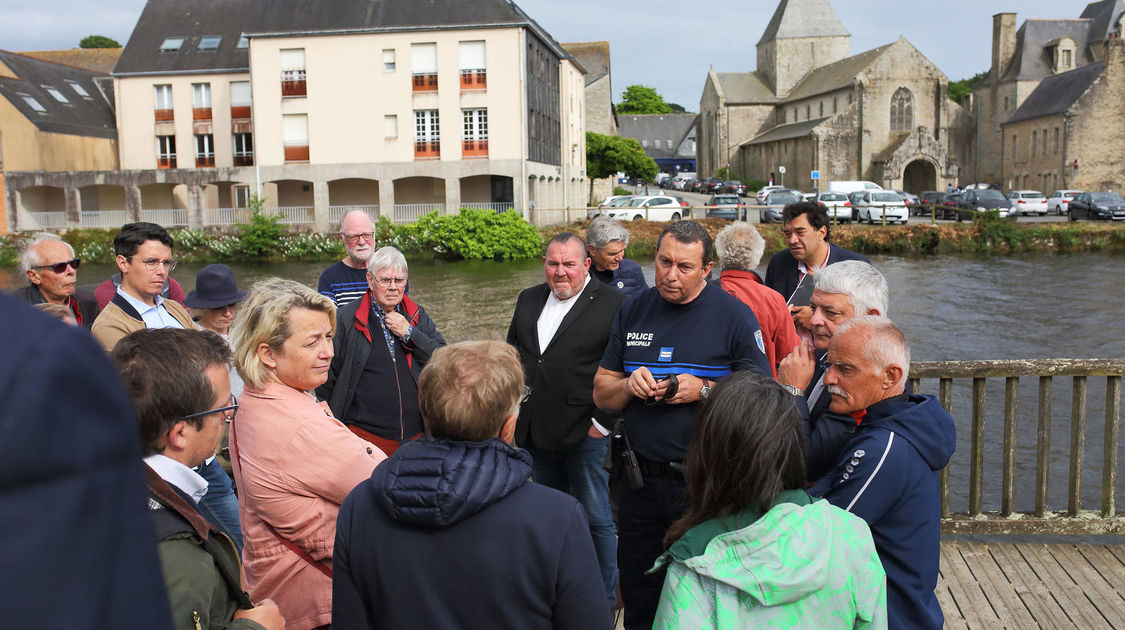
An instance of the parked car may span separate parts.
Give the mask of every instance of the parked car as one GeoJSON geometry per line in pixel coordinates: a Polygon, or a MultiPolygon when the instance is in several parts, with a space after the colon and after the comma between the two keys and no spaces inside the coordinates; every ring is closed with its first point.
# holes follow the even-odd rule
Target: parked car
{"type": "Polygon", "coordinates": [[[835,192],[842,192],[846,194],[859,191],[882,190],[883,188],[874,182],[857,180],[852,180],[848,181],[832,181],[828,183],[828,191],[835,192]]]}
{"type": "Polygon", "coordinates": [[[864,190],[859,190],[846,193],[849,200],[853,208],[856,208],[863,199],[864,190]]]}
{"type": "Polygon", "coordinates": [[[1067,213],[1069,204],[1071,200],[1083,192],[1076,190],[1055,190],[1047,200],[1048,209],[1058,215],[1062,215],[1067,213]]]}
{"type": "Polygon", "coordinates": [[[825,208],[830,219],[835,219],[836,222],[849,223],[854,220],[853,208],[846,194],[838,192],[822,192],[817,195],[816,199],[817,203],[825,208]]]}
{"type": "Polygon", "coordinates": [[[626,205],[635,195],[617,195],[608,197],[595,208],[589,210],[586,217],[587,220],[591,220],[602,214],[605,209],[612,208],[616,208],[626,205]]]}
{"type": "Polygon", "coordinates": [[[676,221],[686,216],[690,216],[690,210],[682,200],[676,197],[665,195],[657,196],[635,196],[625,205],[620,207],[603,209],[603,215],[621,221],[646,219],[652,221],[676,221]]]}
{"type": "Polygon", "coordinates": [[[740,196],[747,196],[747,188],[741,181],[733,180],[728,180],[723,183],[723,191],[740,196]]]}
{"type": "Polygon", "coordinates": [[[707,203],[706,217],[711,218],[720,218],[728,220],[747,220],[747,211],[745,205],[737,194],[722,194],[712,196],[707,203]]]}
{"type": "Polygon", "coordinates": [[[1046,215],[1048,210],[1046,198],[1042,192],[1031,190],[1013,190],[1008,193],[1007,197],[1012,203],[1012,213],[1017,215],[1026,214],[1036,214],[1040,216],[1046,215]]]}
{"type": "Polygon", "coordinates": [[[691,179],[685,186],[685,190],[691,192],[702,192],[702,188],[704,185],[704,181],[697,179],[691,179]]]}
{"type": "Polygon", "coordinates": [[[892,190],[865,190],[857,194],[856,200],[853,204],[856,212],[856,220],[860,222],[866,221],[871,224],[884,222],[889,225],[897,222],[905,224],[909,216],[905,202],[900,195],[892,190]]]}
{"type": "Polygon", "coordinates": [[[777,185],[768,185],[763,187],[755,194],[759,204],[764,204],[766,198],[769,193],[778,190],[785,190],[785,187],[777,185]]]}
{"type": "Polygon", "coordinates": [[[940,208],[942,200],[946,193],[939,191],[924,191],[919,197],[921,209],[920,215],[928,215],[932,212],[935,218],[942,218],[943,213],[940,208]]]}
{"type": "Polygon", "coordinates": [[[922,204],[918,196],[902,190],[894,190],[904,201],[910,215],[918,215],[922,213],[922,204]]]}
{"type": "Polygon", "coordinates": [[[724,192],[724,179],[715,177],[704,179],[704,185],[699,192],[716,194],[724,192]]]}
{"type": "Polygon", "coordinates": [[[959,204],[963,195],[962,191],[944,194],[938,212],[938,218],[944,218],[960,220],[960,214],[958,211],[959,204]]]}
{"type": "MultiPolygon", "coordinates": [[[[604,208],[611,205],[614,202],[618,200],[626,200],[634,195],[615,195],[613,196],[609,196],[598,205],[599,208],[604,208]]],[[[622,202],[618,202],[617,205],[621,205],[622,202]]]]}
{"type": "Polygon", "coordinates": [[[964,211],[981,213],[990,210],[997,210],[1001,217],[1007,217],[1011,212],[1012,202],[1003,195],[999,190],[993,188],[969,189],[964,192],[957,207],[964,211]]]}
{"type": "Polygon", "coordinates": [[[1125,220],[1125,198],[1115,192],[1109,191],[1105,192],[1084,192],[1072,199],[1069,205],[1069,217],[1071,221],[1082,219],[1101,219],[1118,221],[1125,220]]]}
{"type": "Polygon", "coordinates": [[[675,189],[673,190],[683,191],[686,182],[689,181],[687,178],[673,178],[670,183],[670,188],[675,189]]]}
{"type": "Polygon", "coordinates": [[[773,191],[767,194],[764,201],[766,206],[760,210],[759,221],[761,223],[781,222],[783,210],[785,205],[801,201],[801,198],[791,190],[783,189],[773,191]]]}

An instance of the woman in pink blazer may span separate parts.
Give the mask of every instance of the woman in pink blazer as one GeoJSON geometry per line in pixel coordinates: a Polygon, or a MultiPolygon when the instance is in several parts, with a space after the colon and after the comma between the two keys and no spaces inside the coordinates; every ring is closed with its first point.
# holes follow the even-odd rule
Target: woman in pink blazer
{"type": "Polygon", "coordinates": [[[332,300],[297,282],[274,278],[257,283],[238,314],[231,333],[236,366],[246,385],[230,435],[231,458],[239,494],[240,518],[245,539],[243,562],[245,585],[253,601],[271,598],[278,604],[290,630],[306,630],[331,624],[331,568],[337,514],[344,497],[360,482],[367,479],[385,454],[348,430],[310,391],[325,382],[333,353],[331,338],[335,330],[336,310],[332,300]]]}

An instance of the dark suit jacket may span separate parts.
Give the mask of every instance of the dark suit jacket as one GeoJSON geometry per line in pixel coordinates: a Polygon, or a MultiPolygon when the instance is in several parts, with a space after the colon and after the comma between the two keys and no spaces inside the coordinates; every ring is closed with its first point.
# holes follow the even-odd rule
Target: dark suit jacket
{"type": "MultiPolygon", "coordinates": [[[[780,293],[787,302],[796,289],[800,278],[796,260],[787,247],[774,254],[768,263],[764,284],[780,293]]],[[[827,263],[828,265],[845,260],[857,260],[871,264],[870,260],[862,255],[829,243],[830,251],[827,263]]]]}
{"type": "Polygon", "coordinates": [[[591,416],[607,421],[612,414],[596,410],[592,398],[593,378],[608,342],[612,323],[625,296],[612,287],[591,279],[561,323],[554,337],[542,354],[539,350],[537,322],[549,295],[549,289],[546,283],[525,290],[519,295],[506,340],[519,350],[527,384],[532,390],[528,401],[522,404],[515,434],[517,444],[559,452],[568,452],[580,443],[589,429],[591,416]]]}

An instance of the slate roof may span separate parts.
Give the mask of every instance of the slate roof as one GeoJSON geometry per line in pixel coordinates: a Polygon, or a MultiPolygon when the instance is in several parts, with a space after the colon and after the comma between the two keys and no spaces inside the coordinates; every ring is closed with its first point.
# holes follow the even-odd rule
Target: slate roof
{"type": "Polygon", "coordinates": [[[1125,8],[1125,0],[1101,0],[1087,5],[1080,17],[1090,19],[1089,39],[1091,43],[1104,42],[1115,27],[1121,14],[1125,8]]]}
{"type": "Polygon", "coordinates": [[[722,93],[725,98],[727,104],[758,104],[762,103],[773,104],[779,100],[757,72],[741,73],[716,73],[715,75],[722,93]]]}
{"type": "Polygon", "coordinates": [[[105,75],[29,57],[21,54],[0,50],[0,62],[14,76],[0,75],[0,94],[41,131],[46,132],[113,139],[117,138],[113,108],[95,84],[94,79],[105,75]],[[43,87],[53,87],[69,101],[62,104],[43,87]],[[24,95],[32,98],[44,108],[45,112],[38,112],[24,99],[24,95]],[[88,96],[84,97],[72,88],[68,81],[78,83],[88,96]]]}
{"type": "Polygon", "coordinates": [[[757,45],[777,39],[834,36],[850,36],[828,0],[781,0],[757,45]]]}
{"type": "Polygon", "coordinates": [[[1052,42],[1063,37],[1069,37],[1075,41],[1075,66],[1081,66],[1095,61],[1090,53],[1090,21],[1082,19],[1069,19],[1051,20],[1027,19],[1017,33],[1017,41],[1011,64],[1003,76],[1002,81],[1019,80],[1040,80],[1052,74],[1053,67],[1047,47],[1052,42]]]}
{"type": "Polygon", "coordinates": [[[1061,113],[1076,102],[1101,74],[1105,66],[1104,62],[1095,62],[1070,71],[1050,76],[1042,80],[1011,117],[1002,124],[1007,124],[1061,113]]]}
{"type": "Polygon", "coordinates": [[[618,135],[639,140],[648,140],[650,145],[645,148],[646,154],[653,159],[685,157],[695,157],[688,144],[683,152],[677,150],[685,146],[684,139],[693,131],[697,114],[677,114],[618,115],[618,135]],[[657,139],[661,140],[661,148],[656,148],[653,141],[657,139]],[[666,147],[668,138],[674,140],[673,147],[666,147]]]}
{"type": "Polygon", "coordinates": [[[77,48],[64,50],[20,51],[21,55],[101,73],[106,74],[111,73],[123,51],[123,48],[102,48],[84,49],[77,48]]]}
{"type": "Polygon", "coordinates": [[[787,102],[836,90],[849,86],[855,77],[875,61],[892,43],[863,52],[815,69],[805,76],[786,97],[787,102]]]}
{"type": "Polygon", "coordinates": [[[600,41],[598,42],[587,42],[565,43],[560,44],[587,72],[584,85],[588,86],[610,73],[610,45],[608,41],[600,41]]]}
{"type": "Polygon", "coordinates": [[[135,74],[166,74],[199,73],[249,70],[248,48],[238,49],[237,44],[243,32],[248,28],[252,0],[148,0],[113,72],[115,76],[135,74]],[[177,51],[161,52],[160,47],[167,37],[185,37],[182,46],[177,51]],[[202,36],[222,36],[218,47],[213,50],[197,50],[202,36]]]}
{"type": "Polygon", "coordinates": [[[138,74],[173,74],[244,71],[249,69],[248,48],[237,49],[241,35],[261,36],[307,35],[449,28],[481,28],[507,26],[526,26],[562,58],[571,59],[569,54],[515,4],[506,0],[148,0],[114,71],[115,76],[138,74]],[[160,52],[161,44],[169,37],[186,37],[183,45],[176,51],[160,52]],[[202,36],[222,36],[217,49],[200,51],[198,47],[202,36]]]}
{"type": "Polygon", "coordinates": [[[743,143],[743,145],[753,145],[808,136],[812,130],[828,119],[830,117],[825,117],[799,122],[779,125],[743,143]]]}

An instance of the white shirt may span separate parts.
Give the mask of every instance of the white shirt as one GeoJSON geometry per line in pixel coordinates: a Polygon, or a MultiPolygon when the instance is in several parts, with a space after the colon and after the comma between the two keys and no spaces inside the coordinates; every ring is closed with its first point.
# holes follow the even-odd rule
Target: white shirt
{"type": "Polygon", "coordinates": [[[192,469],[181,463],[162,454],[155,454],[144,458],[144,462],[156,472],[163,480],[179,489],[192,498],[197,504],[207,491],[208,484],[206,480],[192,469]]]}
{"type": "Polygon", "coordinates": [[[565,300],[559,300],[551,291],[537,321],[537,329],[540,353],[543,353],[555,335],[562,321],[577,301],[591,279],[588,273],[581,289],[573,296],[565,300]]]}
{"type": "Polygon", "coordinates": [[[150,306],[127,293],[119,286],[116,293],[123,297],[140,315],[146,327],[151,329],[168,328],[184,328],[182,324],[172,316],[163,305],[163,298],[158,295],[154,297],[154,306],[150,306]]]}

